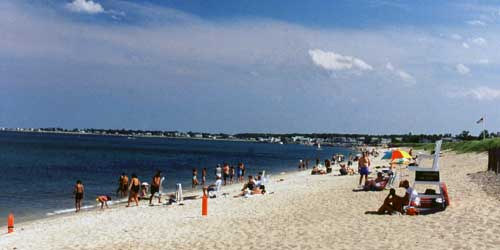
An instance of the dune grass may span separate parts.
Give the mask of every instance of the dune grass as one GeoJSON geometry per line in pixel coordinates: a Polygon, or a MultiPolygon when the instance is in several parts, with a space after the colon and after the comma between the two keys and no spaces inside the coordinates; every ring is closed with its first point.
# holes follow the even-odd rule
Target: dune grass
{"type": "MultiPolygon", "coordinates": [[[[455,151],[459,153],[466,153],[473,152],[477,153],[489,151],[487,150],[495,148],[500,148],[500,138],[490,138],[492,139],[478,140],[467,141],[455,142],[443,143],[442,150],[451,150],[455,151]]],[[[416,143],[418,144],[406,145],[404,146],[412,147],[416,149],[422,149],[428,151],[432,151],[436,145],[433,143],[416,143]]]]}

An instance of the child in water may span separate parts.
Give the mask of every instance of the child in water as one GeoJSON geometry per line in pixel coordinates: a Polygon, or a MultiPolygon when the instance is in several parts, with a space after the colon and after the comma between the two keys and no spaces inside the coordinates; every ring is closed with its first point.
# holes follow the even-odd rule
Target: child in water
{"type": "Polygon", "coordinates": [[[101,195],[103,196],[99,196],[96,198],[96,202],[97,201],[101,203],[101,209],[105,208],[104,207],[105,204],[106,208],[109,208],[107,202],[107,201],[111,201],[111,197],[106,195],[101,195]]]}

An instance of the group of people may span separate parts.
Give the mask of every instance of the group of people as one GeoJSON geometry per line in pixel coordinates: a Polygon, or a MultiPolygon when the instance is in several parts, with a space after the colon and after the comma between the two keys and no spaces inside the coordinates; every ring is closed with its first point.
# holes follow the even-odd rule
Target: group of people
{"type": "MultiPolygon", "coordinates": [[[[164,177],[161,176],[161,171],[158,170],[152,178],[150,184],[141,182],[136,174],[134,172],[130,177],[125,173],[121,174],[118,181],[118,187],[116,191],[116,195],[123,198],[128,196],[127,207],[134,203],[139,207],[139,199],[149,199],[149,205],[153,205],[153,199],[155,195],[158,196],[158,201],[161,205],[161,197],[160,188],[164,177]]],[[[222,165],[219,163],[215,169],[215,182],[206,186],[207,180],[207,168],[202,168],[201,185],[209,190],[220,189],[221,184],[222,185],[232,184],[238,182],[243,182],[246,171],[245,165],[241,162],[235,167],[225,163],[222,165]]],[[[84,186],[81,180],[77,180],[73,192],[75,200],[75,208],[78,213],[81,209],[81,204],[84,197],[84,186]]],[[[265,193],[265,189],[263,185],[260,185],[261,178],[260,174],[255,181],[252,176],[249,176],[249,180],[245,183],[246,189],[250,190],[251,193],[265,193]]],[[[101,210],[104,206],[108,207],[108,202],[113,199],[108,195],[99,195],[95,200],[101,204],[101,210]]],[[[196,168],[193,168],[192,177],[192,189],[196,188],[200,183],[198,180],[198,172],[196,168]]]]}
{"type": "MultiPolygon", "coordinates": [[[[238,182],[243,182],[246,171],[245,165],[241,161],[236,167],[231,165],[227,163],[217,165],[215,169],[215,177],[220,179],[223,181],[223,185],[232,184],[238,182]]],[[[195,168],[193,168],[192,173],[192,188],[195,189],[200,183],[198,180],[198,170],[195,168]]],[[[205,186],[206,182],[207,172],[207,168],[203,168],[202,173],[201,186],[205,186]]]]}
{"type": "MultiPolygon", "coordinates": [[[[145,191],[141,187],[141,183],[136,174],[133,173],[130,178],[130,181],[127,173],[122,173],[119,179],[119,183],[118,188],[116,191],[117,196],[122,197],[126,197],[128,194],[127,207],[129,207],[131,202],[135,202],[136,206],[139,206],[139,195],[141,191],[145,191]]],[[[153,197],[158,193],[158,203],[161,203],[161,194],[159,193],[162,179],[161,175],[161,171],[158,170],[152,178],[151,183],[149,200],[149,204],[152,205],[153,197]]],[[[77,180],[73,192],[75,200],[75,207],[77,213],[81,210],[81,204],[84,197],[84,186],[81,180],[77,180]]],[[[99,195],[95,200],[101,204],[101,209],[108,206],[107,202],[113,199],[108,195],[99,195]]],[[[147,197],[147,194],[143,194],[142,197],[147,197]]]]}

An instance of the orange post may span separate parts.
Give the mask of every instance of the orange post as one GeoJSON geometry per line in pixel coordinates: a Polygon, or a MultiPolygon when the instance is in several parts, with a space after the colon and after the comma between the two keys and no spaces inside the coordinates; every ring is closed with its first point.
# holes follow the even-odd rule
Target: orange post
{"type": "Polygon", "coordinates": [[[202,216],[207,216],[208,214],[208,199],[207,195],[203,195],[202,202],[202,216]]]}
{"type": "Polygon", "coordinates": [[[14,216],[11,212],[8,217],[8,233],[10,233],[14,232],[14,216]]]}

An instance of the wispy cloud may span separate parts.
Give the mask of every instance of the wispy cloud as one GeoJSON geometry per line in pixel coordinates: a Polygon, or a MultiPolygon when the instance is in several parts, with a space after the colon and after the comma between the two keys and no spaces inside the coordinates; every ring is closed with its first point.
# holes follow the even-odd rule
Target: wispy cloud
{"type": "Polygon", "coordinates": [[[475,26],[484,26],[487,24],[483,21],[479,20],[470,20],[466,22],[467,24],[475,26]]]}
{"type": "Polygon", "coordinates": [[[482,86],[478,87],[469,89],[458,89],[450,91],[446,94],[450,97],[455,98],[463,97],[461,98],[472,98],[478,100],[485,100],[489,101],[493,100],[500,99],[500,89],[494,89],[489,87],[482,86]]]}
{"type": "Polygon", "coordinates": [[[416,83],[416,80],[412,75],[405,71],[400,69],[393,66],[392,63],[388,62],[386,65],[386,69],[393,73],[401,79],[407,83],[411,84],[412,85],[416,83]]]}
{"type": "Polygon", "coordinates": [[[314,64],[327,70],[337,71],[338,70],[360,70],[364,71],[369,70],[367,71],[373,70],[373,67],[362,60],[358,58],[350,56],[346,56],[329,51],[325,51],[318,49],[313,49],[308,52],[314,64]]]}
{"type": "Polygon", "coordinates": [[[470,69],[466,66],[463,64],[457,64],[455,67],[456,71],[460,74],[462,75],[466,75],[470,73],[470,69]]]}
{"type": "Polygon", "coordinates": [[[66,8],[71,11],[75,12],[91,14],[95,14],[104,12],[104,9],[101,4],[98,3],[91,0],[74,0],[73,2],[69,3],[66,4],[66,8]]]}
{"type": "Polygon", "coordinates": [[[487,44],[487,42],[485,38],[481,37],[479,37],[471,39],[471,42],[479,46],[486,46],[487,44]]]}

